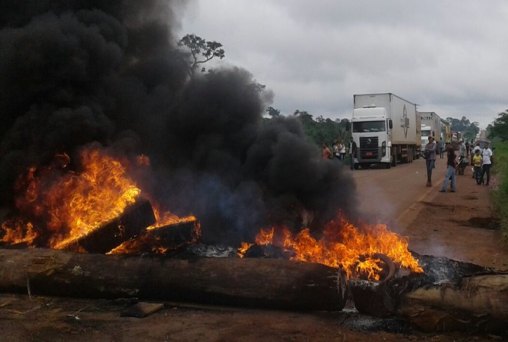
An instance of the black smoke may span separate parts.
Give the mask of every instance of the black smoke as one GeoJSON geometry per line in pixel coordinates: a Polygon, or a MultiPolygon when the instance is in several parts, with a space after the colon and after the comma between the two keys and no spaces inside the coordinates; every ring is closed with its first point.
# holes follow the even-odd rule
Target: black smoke
{"type": "Polygon", "coordinates": [[[188,78],[190,62],[187,55],[176,47],[172,30],[178,23],[173,11],[182,1],[165,1],[37,0],[29,1],[3,0],[0,6],[0,175],[1,203],[3,207],[12,207],[14,202],[13,183],[28,166],[48,164],[55,153],[66,152],[72,156],[79,148],[91,143],[99,143],[110,149],[133,155],[141,153],[149,155],[154,175],[141,181],[168,208],[180,215],[195,214],[202,223],[204,241],[234,243],[251,238],[261,226],[278,223],[299,227],[303,212],[314,213],[313,227],[317,227],[341,210],[351,215],[355,205],[353,180],[335,162],[322,160],[318,148],[306,139],[300,124],[294,117],[263,120],[262,115],[271,95],[261,87],[248,71],[238,68],[225,68],[188,78]]]}

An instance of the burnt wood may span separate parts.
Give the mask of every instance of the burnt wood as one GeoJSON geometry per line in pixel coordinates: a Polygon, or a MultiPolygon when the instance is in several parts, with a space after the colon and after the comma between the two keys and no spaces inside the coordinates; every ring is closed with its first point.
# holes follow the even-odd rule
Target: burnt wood
{"type": "Polygon", "coordinates": [[[106,253],[122,243],[144,232],[147,227],[155,223],[155,218],[152,206],[148,200],[140,199],[126,209],[121,215],[99,227],[86,235],[82,236],[62,247],[62,249],[78,252],[99,253],[106,253]]]}
{"type": "Polygon", "coordinates": [[[440,257],[426,256],[416,256],[424,269],[424,273],[393,277],[387,281],[379,283],[361,280],[350,280],[349,286],[356,308],[362,313],[380,317],[396,316],[405,318],[413,325],[424,331],[453,331],[490,332],[501,333],[506,332],[508,320],[508,274],[474,264],[462,262],[440,257]]]}
{"type": "Polygon", "coordinates": [[[134,297],[146,300],[161,300],[250,307],[301,310],[342,310],[346,300],[345,281],[341,274],[335,269],[319,264],[303,263],[277,259],[205,258],[179,259],[156,256],[142,256],[87,254],[72,253],[67,251],[38,249],[16,250],[0,250],[0,291],[7,292],[27,293],[27,283],[32,295],[42,295],[105,298],[119,298],[134,297]]]}
{"type": "Polygon", "coordinates": [[[164,226],[144,231],[141,235],[124,242],[118,252],[115,249],[114,254],[122,254],[137,255],[146,253],[163,254],[174,254],[183,250],[190,245],[198,242],[200,237],[200,229],[198,220],[193,220],[164,226]]]}

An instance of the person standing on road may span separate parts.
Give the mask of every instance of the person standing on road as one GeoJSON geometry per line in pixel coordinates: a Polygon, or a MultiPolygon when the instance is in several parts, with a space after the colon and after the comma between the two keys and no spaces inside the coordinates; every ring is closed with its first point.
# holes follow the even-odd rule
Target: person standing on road
{"type": "Polygon", "coordinates": [[[341,160],[345,160],[346,156],[346,144],[341,142],[340,147],[340,154],[341,160]]]}
{"type": "Polygon", "coordinates": [[[493,153],[491,149],[490,150],[489,145],[487,142],[482,152],[482,172],[481,181],[483,184],[485,175],[486,173],[487,177],[485,184],[487,186],[489,185],[490,177],[490,169],[492,164],[493,158],[493,153]]]}
{"type": "Polygon", "coordinates": [[[449,180],[451,183],[451,192],[455,192],[456,190],[456,167],[457,165],[455,152],[452,146],[449,146],[447,150],[447,168],[444,181],[440,190],[440,192],[446,192],[448,185],[449,180]]]}
{"type": "Polygon", "coordinates": [[[332,146],[333,154],[334,157],[340,160],[339,145],[338,141],[335,141],[332,146]]]}
{"type": "Polygon", "coordinates": [[[356,158],[357,152],[357,146],[355,142],[351,136],[349,151],[350,156],[350,160],[351,164],[350,165],[352,171],[354,168],[354,159],[356,158]]]}
{"type": "Polygon", "coordinates": [[[324,143],[322,145],[322,158],[325,159],[331,159],[332,157],[332,153],[329,147],[324,143]]]}
{"type": "Polygon", "coordinates": [[[428,141],[430,141],[426,144],[424,152],[425,157],[426,161],[427,179],[426,187],[431,187],[432,185],[432,171],[435,166],[436,152],[436,144],[433,137],[429,135],[428,141]]]}
{"type": "Polygon", "coordinates": [[[478,185],[481,184],[482,161],[482,157],[478,148],[477,151],[476,149],[472,158],[473,170],[474,170],[473,175],[478,185]]]}

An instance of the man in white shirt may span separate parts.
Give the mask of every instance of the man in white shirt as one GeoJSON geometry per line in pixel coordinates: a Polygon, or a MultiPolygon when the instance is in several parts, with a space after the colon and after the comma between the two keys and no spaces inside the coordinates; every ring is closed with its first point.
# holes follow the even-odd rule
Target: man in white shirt
{"type": "Polygon", "coordinates": [[[482,173],[481,180],[483,184],[485,173],[487,177],[485,185],[489,185],[490,177],[490,169],[492,164],[493,158],[493,153],[491,149],[490,150],[489,145],[487,142],[482,152],[482,173]]]}

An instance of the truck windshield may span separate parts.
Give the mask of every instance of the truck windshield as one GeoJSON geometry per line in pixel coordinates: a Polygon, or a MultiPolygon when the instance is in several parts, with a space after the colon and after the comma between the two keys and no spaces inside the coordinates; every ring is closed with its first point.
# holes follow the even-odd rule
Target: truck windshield
{"type": "Polygon", "coordinates": [[[353,132],[359,133],[364,132],[381,132],[386,130],[385,121],[367,121],[363,122],[353,122],[353,132]]]}

